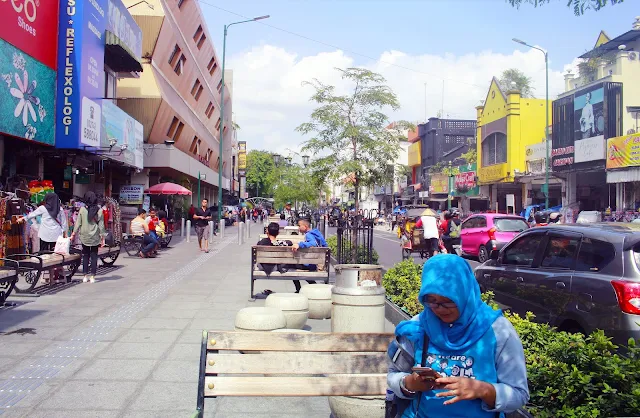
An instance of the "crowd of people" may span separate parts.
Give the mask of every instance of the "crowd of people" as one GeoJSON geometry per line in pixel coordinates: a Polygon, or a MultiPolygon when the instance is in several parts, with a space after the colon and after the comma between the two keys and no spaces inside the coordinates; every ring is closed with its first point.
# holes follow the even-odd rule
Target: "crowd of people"
{"type": "Polygon", "coordinates": [[[158,211],[154,208],[150,208],[149,213],[141,206],[138,210],[138,216],[131,221],[130,226],[130,235],[142,238],[142,245],[138,256],[141,258],[154,258],[157,254],[160,247],[160,241],[169,231],[169,224],[166,212],[162,210],[158,211]]]}

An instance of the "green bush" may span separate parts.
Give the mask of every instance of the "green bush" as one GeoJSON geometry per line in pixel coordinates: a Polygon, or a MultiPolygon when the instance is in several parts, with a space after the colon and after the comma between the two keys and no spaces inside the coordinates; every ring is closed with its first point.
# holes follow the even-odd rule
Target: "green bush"
{"type": "MultiPolygon", "coordinates": [[[[558,331],[549,325],[533,322],[534,316],[530,313],[524,318],[506,311],[505,316],[513,325],[520,337],[524,348],[530,391],[530,401],[526,408],[533,416],[546,418],[557,417],[593,417],[636,416],[640,410],[640,350],[632,338],[623,354],[600,329],[587,336],[558,331]]],[[[391,301],[403,308],[412,316],[423,310],[417,299],[420,283],[421,267],[407,260],[397,264],[384,275],[383,284],[391,301]]],[[[486,303],[497,309],[492,292],[487,292],[481,296],[486,303]]]]}
{"type": "MultiPolygon", "coordinates": [[[[367,252],[365,246],[362,245],[358,246],[356,257],[356,259],[354,262],[354,255],[351,249],[351,243],[347,241],[344,247],[345,254],[345,258],[344,263],[347,264],[351,263],[360,264],[365,264],[368,262],[367,257],[367,252]]],[[[326,239],[328,245],[331,250],[331,255],[337,259],[338,251],[337,252],[338,245],[337,236],[333,235],[326,239]]],[[[372,249],[372,264],[379,265],[379,256],[375,249],[372,249]]]]}

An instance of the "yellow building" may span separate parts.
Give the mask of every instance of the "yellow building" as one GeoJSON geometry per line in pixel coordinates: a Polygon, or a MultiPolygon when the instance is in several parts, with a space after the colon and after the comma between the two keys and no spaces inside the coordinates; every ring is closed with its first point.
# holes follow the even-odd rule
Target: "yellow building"
{"type": "MultiPolygon", "coordinates": [[[[527,146],[544,141],[545,113],[545,100],[525,98],[516,89],[503,92],[498,84],[497,79],[493,77],[484,105],[476,107],[477,113],[477,136],[478,184],[486,190],[481,194],[489,196],[492,210],[507,211],[507,195],[514,195],[515,208],[510,207],[508,211],[520,211],[526,199],[526,194],[518,179],[526,174],[525,150],[527,146]]],[[[551,104],[549,103],[549,120],[551,120],[551,104]]]]}

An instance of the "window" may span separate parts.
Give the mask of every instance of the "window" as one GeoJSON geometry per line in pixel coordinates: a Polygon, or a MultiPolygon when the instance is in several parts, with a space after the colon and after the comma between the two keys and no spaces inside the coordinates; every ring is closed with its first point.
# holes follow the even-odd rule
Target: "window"
{"type": "Polygon", "coordinates": [[[487,222],[486,218],[481,216],[477,218],[475,226],[476,228],[480,228],[487,227],[487,222]]]}
{"type": "Polygon", "coordinates": [[[476,222],[478,218],[474,217],[469,219],[468,219],[461,224],[461,229],[468,229],[475,228],[477,223],[476,222]]]}
{"type": "Polygon", "coordinates": [[[168,137],[176,142],[177,142],[179,138],[184,127],[184,124],[176,117],[174,117],[171,123],[168,131],[167,134],[168,137]]]}
{"type": "Polygon", "coordinates": [[[218,121],[217,121],[215,129],[218,130],[220,129],[221,121],[220,117],[219,119],[218,117],[218,121]]]}
{"type": "Polygon", "coordinates": [[[197,48],[200,49],[206,39],[206,35],[204,34],[203,29],[201,25],[199,25],[193,37],[194,42],[198,43],[197,44],[197,48]]]}
{"type": "Polygon", "coordinates": [[[199,25],[193,37],[193,39],[195,42],[199,42],[198,41],[201,36],[203,32],[202,26],[200,25],[199,25]]]}
{"type": "Polygon", "coordinates": [[[104,98],[116,98],[116,91],[117,79],[115,75],[111,71],[105,70],[105,85],[104,98]]]}
{"type": "Polygon", "coordinates": [[[221,92],[222,88],[222,80],[218,83],[217,87],[217,91],[220,92],[221,92]]]}
{"type": "Polygon", "coordinates": [[[197,92],[196,91],[195,100],[198,101],[200,97],[200,96],[203,91],[203,86],[200,86],[197,92]]]}
{"type": "Polygon", "coordinates": [[[206,158],[205,156],[207,162],[210,162],[212,155],[213,151],[210,149],[208,149],[206,154],[206,158]]]}
{"type": "Polygon", "coordinates": [[[614,246],[610,243],[583,237],[578,256],[576,262],[576,266],[575,270],[580,271],[584,271],[597,272],[601,270],[614,260],[616,252],[614,246]]]}
{"type": "Polygon", "coordinates": [[[212,57],[207,67],[207,68],[209,72],[212,76],[217,68],[217,62],[215,61],[215,57],[212,57]]]}
{"type": "Polygon", "coordinates": [[[196,79],[196,80],[192,88],[191,93],[192,96],[195,96],[196,93],[201,86],[199,79],[196,79]]]}
{"type": "Polygon", "coordinates": [[[505,133],[497,132],[487,136],[482,142],[482,166],[488,166],[507,162],[507,139],[505,133]]]}
{"type": "Polygon", "coordinates": [[[200,151],[201,140],[196,136],[194,136],[189,152],[195,155],[199,155],[200,151]]]}
{"type": "Polygon", "coordinates": [[[209,103],[205,112],[206,116],[210,119],[212,115],[215,108],[212,102],[209,102],[209,103]]]}
{"type": "Polygon", "coordinates": [[[173,66],[180,55],[181,51],[181,48],[176,44],[174,47],[173,51],[170,56],[168,61],[171,66],[173,66]]]}
{"type": "Polygon", "coordinates": [[[522,219],[516,218],[494,218],[494,225],[498,231],[503,232],[521,232],[527,229],[529,229],[529,225],[522,219]]]}
{"type": "Polygon", "coordinates": [[[180,9],[183,5],[185,1],[186,0],[178,0],[178,8],[180,9]]]}
{"type": "Polygon", "coordinates": [[[549,239],[540,267],[550,268],[573,269],[573,262],[578,248],[579,240],[578,238],[572,238],[553,236],[549,239]]]}
{"type": "Polygon", "coordinates": [[[180,54],[180,58],[178,59],[176,64],[174,68],[174,72],[178,75],[181,75],[183,71],[184,65],[186,62],[186,56],[185,58],[184,54],[180,54]]]}
{"type": "Polygon", "coordinates": [[[515,241],[504,250],[502,260],[502,264],[524,266],[531,266],[539,246],[543,237],[541,234],[530,234],[515,241]]]}

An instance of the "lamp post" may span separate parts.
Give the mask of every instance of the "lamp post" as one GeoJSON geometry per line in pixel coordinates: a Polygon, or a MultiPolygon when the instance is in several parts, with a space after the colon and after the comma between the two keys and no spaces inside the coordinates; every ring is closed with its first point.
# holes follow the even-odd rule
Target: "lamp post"
{"type": "Polygon", "coordinates": [[[145,0],[143,0],[127,7],[125,8],[130,9],[140,4],[145,3],[146,3],[149,8],[153,10],[154,10],[154,6],[147,1],[145,0]]]}
{"type": "Polygon", "coordinates": [[[549,167],[550,161],[549,136],[548,132],[549,126],[549,82],[548,59],[548,52],[541,48],[529,44],[517,38],[511,39],[515,42],[533,49],[538,50],[544,54],[545,62],[545,88],[546,92],[545,111],[546,116],[545,129],[545,142],[546,150],[545,173],[545,188],[544,192],[545,196],[545,208],[549,209],[549,167]]]}
{"type": "Polygon", "coordinates": [[[448,163],[448,189],[447,193],[448,197],[448,209],[450,212],[452,205],[452,188],[451,184],[452,174],[452,163],[450,160],[448,163]]]}
{"type": "MultiPolygon", "coordinates": [[[[222,70],[220,105],[220,119],[221,121],[219,133],[219,149],[218,180],[218,207],[222,208],[222,198],[223,194],[222,191],[223,183],[222,185],[223,155],[223,137],[225,121],[224,120],[224,98],[225,84],[224,80],[226,53],[226,40],[228,32],[228,28],[234,25],[262,20],[270,17],[269,15],[265,15],[242,21],[234,22],[224,26],[223,47],[222,70]]],[[[218,221],[222,220],[222,211],[218,209],[218,221]]]]}

